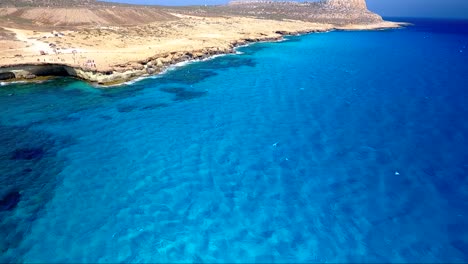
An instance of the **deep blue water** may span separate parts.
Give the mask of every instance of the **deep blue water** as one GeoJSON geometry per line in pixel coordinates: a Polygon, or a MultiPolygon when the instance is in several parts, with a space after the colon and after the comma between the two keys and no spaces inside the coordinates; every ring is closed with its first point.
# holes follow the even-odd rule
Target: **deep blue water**
{"type": "Polygon", "coordinates": [[[335,32],[294,37],[282,43],[261,43],[240,49],[244,54],[225,56],[175,69],[162,76],[111,89],[97,89],[77,80],[62,78],[39,84],[14,84],[0,87],[0,262],[468,262],[468,22],[457,21],[414,20],[415,26],[398,30],[363,32],[335,32]]]}

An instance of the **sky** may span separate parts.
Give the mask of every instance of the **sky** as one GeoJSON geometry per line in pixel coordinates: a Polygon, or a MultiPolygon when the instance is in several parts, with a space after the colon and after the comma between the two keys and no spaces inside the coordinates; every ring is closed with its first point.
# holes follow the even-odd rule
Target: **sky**
{"type": "MultiPolygon", "coordinates": [[[[392,17],[427,17],[450,18],[461,18],[468,19],[468,0],[367,0],[367,2],[369,9],[383,16],[392,17]]],[[[220,4],[224,4],[228,2],[228,0],[107,0],[106,1],[131,3],[134,4],[147,4],[170,5],[220,4]]]]}

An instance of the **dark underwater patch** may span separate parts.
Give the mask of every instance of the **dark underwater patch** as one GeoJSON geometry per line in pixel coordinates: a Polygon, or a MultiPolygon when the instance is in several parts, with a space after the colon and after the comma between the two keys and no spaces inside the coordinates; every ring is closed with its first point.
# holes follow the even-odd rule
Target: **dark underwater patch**
{"type": "Polygon", "coordinates": [[[185,91],[184,92],[178,93],[177,93],[175,98],[172,100],[177,101],[182,101],[194,99],[200,97],[201,97],[207,94],[207,92],[185,91]]]}
{"type": "Polygon", "coordinates": [[[160,90],[163,92],[170,93],[175,95],[174,101],[182,101],[194,99],[205,95],[208,93],[205,91],[190,91],[184,88],[176,88],[170,87],[172,88],[161,88],[160,90]]]}
{"type": "MultiPolygon", "coordinates": [[[[69,138],[58,137],[48,132],[37,129],[35,125],[23,126],[10,126],[0,125],[0,168],[0,215],[0,252],[5,252],[18,246],[28,232],[28,223],[33,222],[54,195],[56,187],[59,181],[57,177],[63,169],[63,161],[57,155],[58,151],[70,145],[75,141],[69,138]],[[21,210],[21,214],[15,213],[20,206],[28,209],[21,210]]],[[[16,259],[10,262],[18,262],[16,259]]]]}
{"type": "Polygon", "coordinates": [[[7,195],[0,200],[0,212],[5,211],[10,211],[16,208],[16,207],[20,200],[21,196],[19,192],[15,191],[8,193],[7,195]]]}
{"type": "Polygon", "coordinates": [[[451,245],[462,253],[464,257],[467,257],[468,255],[468,242],[459,239],[451,242],[451,245]]]}
{"type": "Polygon", "coordinates": [[[129,85],[125,85],[121,87],[116,87],[109,89],[103,90],[102,94],[101,95],[102,97],[115,98],[123,98],[134,97],[137,95],[144,89],[143,86],[137,85],[135,84],[131,86],[129,85]]]}
{"type": "Polygon", "coordinates": [[[176,83],[188,85],[193,85],[200,82],[204,81],[204,80],[218,75],[217,71],[225,69],[245,66],[250,67],[254,67],[256,64],[253,59],[237,56],[229,56],[225,57],[219,58],[209,61],[210,62],[192,64],[174,71],[167,72],[162,78],[157,79],[159,83],[163,84],[176,83]]]}
{"type": "Polygon", "coordinates": [[[135,105],[118,105],[117,108],[118,112],[123,113],[128,113],[133,111],[139,107],[135,105]]]}
{"type": "Polygon", "coordinates": [[[209,69],[215,70],[232,68],[236,68],[245,66],[250,67],[255,67],[256,65],[255,61],[253,59],[249,58],[242,57],[236,56],[229,56],[216,60],[214,60],[205,66],[204,68],[209,69]]]}
{"type": "Polygon", "coordinates": [[[165,103],[160,103],[156,104],[150,105],[140,108],[140,110],[152,110],[161,108],[166,107],[170,106],[169,105],[165,103]]]}
{"type": "Polygon", "coordinates": [[[72,123],[80,121],[82,119],[79,117],[75,117],[67,116],[67,117],[60,119],[60,122],[66,123],[64,122],[71,123],[72,123]]]}
{"type": "Polygon", "coordinates": [[[197,254],[192,257],[193,258],[192,263],[204,263],[203,259],[200,257],[201,256],[197,254]]]}
{"type": "Polygon", "coordinates": [[[162,88],[159,90],[163,92],[175,94],[180,93],[186,90],[185,88],[168,87],[164,88],[162,88]]]}
{"type": "Polygon", "coordinates": [[[22,171],[24,173],[31,173],[33,170],[31,168],[27,168],[22,171]]]}
{"type": "Polygon", "coordinates": [[[45,153],[44,149],[40,148],[19,148],[21,149],[16,149],[12,154],[11,159],[14,160],[26,160],[41,159],[45,154],[45,153]]]}
{"type": "Polygon", "coordinates": [[[71,89],[69,90],[63,90],[63,95],[68,96],[72,96],[76,97],[81,96],[85,96],[88,94],[82,90],[76,89],[71,89]]]}
{"type": "Polygon", "coordinates": [[[110,116],[106,115],[101,115],[98,117],[104,120],[108,121],[114,119],[110,116]]]}
{"type": "Polygon", "coordinates": [[[198,83],[206,79],[218,75],[213,71],[208,70],[190,67],[185,68],[175,71],[171,71],[166,74],[162,78],[158,79],[160,83],[166,84],[167,83],[178,83],[182,84],[191,85],[198,83]]]}

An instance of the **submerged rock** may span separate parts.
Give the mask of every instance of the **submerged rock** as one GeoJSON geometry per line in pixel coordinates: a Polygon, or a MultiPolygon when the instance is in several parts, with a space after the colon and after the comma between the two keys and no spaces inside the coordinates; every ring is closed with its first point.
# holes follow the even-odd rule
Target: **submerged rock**
{"type": "Polygon", "coordinates": [[[203,96],[207,94],[207,92],[205,91],[190,91],[184,88],[176,88],[170,87],[172,88],[161,88],[160,90],[163,92],[174,94],[176,95],[174,99],[172,100],[177,101],[182,101],[189,100],[203,96]]]}

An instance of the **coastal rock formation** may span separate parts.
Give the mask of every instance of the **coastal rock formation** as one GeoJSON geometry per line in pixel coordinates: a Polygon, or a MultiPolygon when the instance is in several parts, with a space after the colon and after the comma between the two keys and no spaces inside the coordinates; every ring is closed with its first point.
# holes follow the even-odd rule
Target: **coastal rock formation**
{"type": "MultiPolygon", "coordinates": [[[[228,45],[217,47],[203,48],[205,49],[183,52],[173,52],[166,54],[161,54],[142,61],[134,62],[130,62],[123,64],[118,64],[108,71],[100,71],[87,69],[65,65],[45,63],[41,63],[26,65],[0,66],[0,80],[13,81],[28,79],[28,76],[42,77],[51,76],[67,76],[74,77],[94,83],[105,85],[112,85],[121,83],[141,76],[145,76],[159,73],[171,66],[178,63],[191,60],[202,60],[210,57],[214,55],[234,53],[236,47],[259,41],[272,41],[281,39],[282,33],[275,37],[264,37],[260,38],[256,37],[248,38],[232,42],[228,45]]],[[[283,34],[289,34],[288,31],[283,34]]]]}
{"type": "Polygon", "coordinates": [[[246,0],[232,0],[227,7],[229,13],[236,13],[240,15],[246,15],[267,18],[296,19],[318,23],[327,23],[337,25],[360,24],[372,24],[378,22],[383,22],[382,18],[378,15],[369,11],[365,0],[325,0],[314,2],[299,2],[290,0],[280,1],[246,0]]]}
{"type": "Polygon", "coordinates": [[[326,20],[331,21],[335,20],[338,21],[342,21],[343,24],[355,23],[355,21],[359,21],[361,23],[374,23],[383,21],[383,19],[378,15],[372,12],[367,9],[367,5],[365,0],[325,0],[323,3],[323,10],[318,16],[326,20]]]}
{"type": "Polygon", "coordinates": [[[3,80],[7,80],[16,78],[15,74],[11,72],[0,72],[0,81],[3,80]]]}

